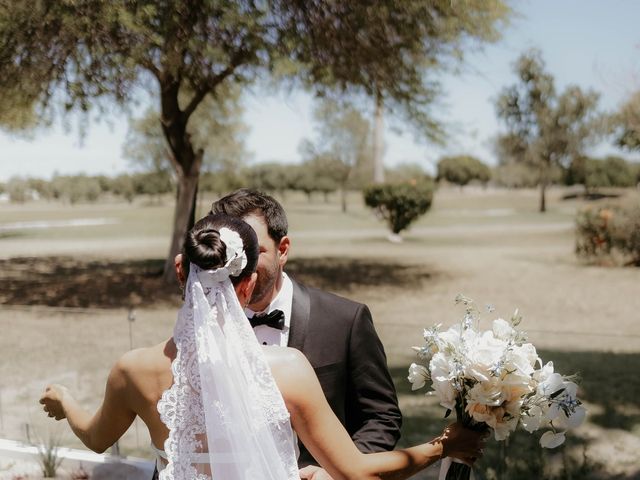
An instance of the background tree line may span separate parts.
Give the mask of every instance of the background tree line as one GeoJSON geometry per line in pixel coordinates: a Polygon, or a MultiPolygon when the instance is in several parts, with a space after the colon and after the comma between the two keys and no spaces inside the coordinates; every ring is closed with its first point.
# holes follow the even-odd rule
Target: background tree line
{"type": "MultiPolygon", "coordinates": [[[[438,73],[460,66],[465,53],[497,40],[513,12],[504,0],[469,3],[434,0],[382,0],[372,9],[368,2],[276,1],[261,3],[240,1],[222,3],[93,0],[79,3],[46,3],[3,2],[0,8],[0,127],[13,131],[30,131],[70,112],[107,114],[114,104],[128,111],[143,91],[152,105],[141,118],[133,119],[126,155],[145,166],[144,173],[121,177],[116,192],[125,198],[173,187],[175,202],[172,239],[165,266],[165,280],[173,281],[173,256],[180,250],[185,232],[193,223],[198,190],[222,192],[241,184],[272,191],[300,190],[311,196],[340,190],[343,210],[347,209],[346,190],[384,181],[382,128],[385,117],[411,131],[420,139],[441,144],[447,137],[433,104],[442,94],[438,73]],[[301,144],[302,166],[247,165],[239,100],[247,87],[261,80],[282,88],[305,88],[321,99],[314,114],[318,135],[301,144]]],[[[504,127],[495,140],[499,166],[491,176],[494,183],[540,187],[540,211],[546,211],[545,190],[552,182],[582,182],[588,189],[632,183],[634,174],[606,173],[621,162],[584,160],[590,146],[604,135],[614,136],[614,143],[630,151],[639,150],[638,95],[632,96],[619,112],[607,115],[598,110],[598,94],[572,85],[559,92],[538,51],[525,52],[514,65],[517,82],[503,90],[495,106],[504,127]]],[[[440,163],[437,177],[462,186],[475,181],[485,184],[490,180],[487,166],[463,153],[440,163]]],[[[70,203],[95,200],[105,186],[83,176],[62,195],[70,203]]],[[[18,178],[4,188],[15,190],[11,198],[20,198],[18,178]]]]}
{"type": "MultiPolygon", "coordinates": [[[[282,196],[291,191],[304,193],[310,201],[327,200],[331,194],[339,193],[339,202],[343,211],[348,209],[345,193],[349,191],[364,191],[371,183],[370,179],[357,168],[367,171],[372,162],[363,159],[354,169],[329,154],[314,152],[297,164],[273,162],[222,169],[206,170],[200,177],[198,188],[201,192],[221,195],[241,187],[251,187],[282,196]]],[[[176,193],[177,183],[170,170],[153,169],[148,171],[111,176],[101,175],[56,175],[51,179],[14,177],[0,184],[0,194],[5,194],[9,202],[20,203],[34,200],[59,201],[69,204],[90,203],[109,197],[131,202],[138,197],[145,197],[151,201],[157,201],[164,195],[176,193]]],[[[491,167],[471,155],[443,156],[437,164],[437,175],[433,179],[420,164],[402,164],[384,171],[389,184],[419,182],[429,180],[463,187],[470,184],[518,189],[537,187],[537,171],[525,165],[507,164],[491,167]]],[[[566,168],[558,167],[549,175],[555,185],[583,185],[586,193],[596,193],[599,189],[611,187],[634,187],[640,183],[640,164],[619,157],[609,156],[604,158],[579,157],[566,168]]]]}

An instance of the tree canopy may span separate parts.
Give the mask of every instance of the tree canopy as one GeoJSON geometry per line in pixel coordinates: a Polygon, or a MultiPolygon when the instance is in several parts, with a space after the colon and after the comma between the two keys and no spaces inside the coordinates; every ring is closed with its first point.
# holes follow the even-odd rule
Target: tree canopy
{"type": "Polygon", "coordinates": [[[359,92],[383,98],[387,106],[398,104],[405,117],[422,126],[422,131],[432,135],[438,128],[429,107],[436,93],[436,82],[424,73],[462,54],[469,41],[495,39],[510,11],[503,0],[478,2],[441,0],[395,0],[335,2],[316,0],[272,0],[266,3],[249,0],[196,1],[192,0],[90,0],[47,2],[0,1],[0,104],[0,125],[15,128],[27,127],[71,110],[86,112],[97,106],[106,115],[113,102],[131,109],[143,90],[149,92],[156,104],[178,184],[171,245],[165,266],[165,280],[173,281],[173,256],[181,249],[186,230],[193,224],[197,191],[204,150],[196,145],[188,128],[198,107],[206,96],[219,97],[228,86],[247,84],[273,70],[323,94],[359,92]]]}
{"type": "Polygon", "coordinates": [[[503,90],[496,103],[498,116],[506,126],[506,132],[498,137],[499,150],[515,161],[527,163],[535,167],[538,172],[538,184],[540,188],[540,212],[546,211],[545,193],[546,187],[550,184],[553,168],[567,164],[574,158],[581,155],[586,144],[593,139],[601,126],[597,108],[598,95],[593,92],[583,92],[578,86],[569,86],[560,95],[556,91],[552,75],[546,71],[544,62],[539,51],[532,50],[522,55],[517,61],[514,70],[518,78],[519,82],[503,90]]]}
{"type": "Polygon", "coordinates": [[[340,189],[342,193],[342,210],[346,212],[346,191],[353,172],[358,168],[364,168],[371,153],[370,136],[370,124],[357,109],[350,105],[343,105],[328,98],[317,104],[314,113],[315,126],[317,127],[317,136],[313,141],[306,139],[302,141],[299,149],[310,167],[321,168],[326,167],[331,173],[335,183],[340,189]]]}
{"type": "Polygon", "coordinates": [[[628,150],[640,150],[640,90],[631,95],[616,114],[613,115],[614,138],[617,145],[628,150]]]}

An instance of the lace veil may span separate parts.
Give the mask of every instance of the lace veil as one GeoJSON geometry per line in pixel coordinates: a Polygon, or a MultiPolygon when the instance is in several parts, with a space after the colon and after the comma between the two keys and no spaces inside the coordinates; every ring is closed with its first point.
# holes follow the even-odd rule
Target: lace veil
{"type": "Polygon", "coordinates": [[[164,445],[168,463],[160,473],[160,480],[299,480],[295,439],[283,399],[276,385],[263,352],[239,303],[229,276],[239,274],[247,261],[239,234],[223,227],[219,233],[227,248],[227,265],[215,270],[204,270],[191,263],[185,290],[185,302],[179,313],[173,334],[178,353],[172,364],[173,384],[162,396],[157,408],[170,433],[164,445]]]}

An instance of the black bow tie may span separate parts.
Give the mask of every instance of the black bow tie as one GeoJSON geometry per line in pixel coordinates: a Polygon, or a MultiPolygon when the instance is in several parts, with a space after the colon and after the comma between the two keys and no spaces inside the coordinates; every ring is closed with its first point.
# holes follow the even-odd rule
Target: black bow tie
{"type": "Polygon", "coordinates": [[[280,310],[274,310],[268,314],[259,315],[255,315],[249,319],[252,328],[263,325],[280,330],[284,329],[285,319],[284,312],[280,310]]]}

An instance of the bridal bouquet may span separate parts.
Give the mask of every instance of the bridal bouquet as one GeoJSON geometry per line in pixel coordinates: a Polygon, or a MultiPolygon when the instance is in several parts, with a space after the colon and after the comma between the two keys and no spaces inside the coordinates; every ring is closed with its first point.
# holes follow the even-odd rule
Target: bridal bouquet
{"type": "MultiPolygon", "coordinates": [[[[433,390],[427,394],[436,395],[443,407],[447,409],[445,417],[455,410],[459,421],[470,428],[490,428],[498,441],[504,440],[520,425],[530,433],[545,429],[540,438],[540,446],[553,449],[564,442],[566,431],[579,425],[585,417],[585,410],[576,396],[577,386],[570,378],[555,372],[552,361],[544,364],[531,343],[527,343],[525,333],[517,329],[521,319],[517,309],[509,321],[499,318],[493,320],[491,330],[481,331],[478,327],[480,314],[471,300],[459,294],[455,302],[465,306],[465,313],[461,322],[444,331],[440,331],[441,324],[424,330],[424,346],[414,348],[420,361],[411,364],[408,378],[414,390],[422,388],[430,381],[433,390]]],[[[470,479],[472,470],[467,464],[443,462],[440,479],[470,479]]]]}

